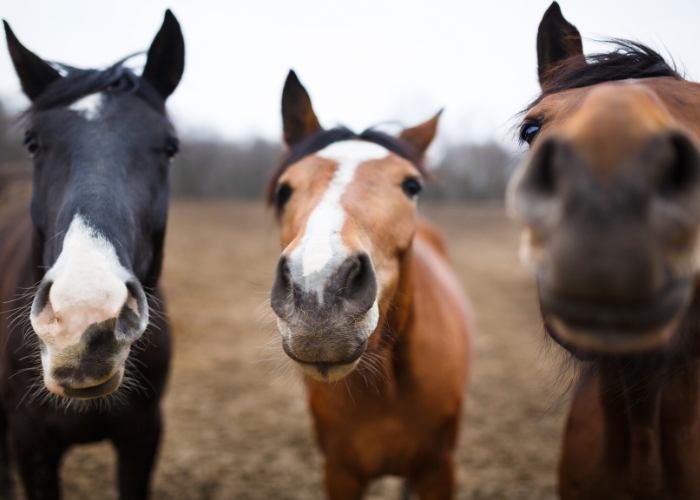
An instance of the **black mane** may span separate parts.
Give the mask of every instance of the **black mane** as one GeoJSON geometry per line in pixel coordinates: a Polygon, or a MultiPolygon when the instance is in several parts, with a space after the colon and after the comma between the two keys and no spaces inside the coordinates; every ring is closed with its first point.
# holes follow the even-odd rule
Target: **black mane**
{"type": "Polygon", "coordinates": [[[273,204],[275,200],[275,189],[279,179],[289,166],[312,154],[322,150],[333,143],[350,140],[359,140],[377,144],[411,162],[425,177],[431,177],[423,165],[421,153],[409,142],[374,129],[370,128],[358,134],[343,126],[339,126],[328,130],[322,130],[292,146],[283,157],[267,185],[266,198],[269,204],[273,204]]]}
{"type": "Polygon", "coordinates": [[[683,78],[678,72],[674,64],[670,64],[656,51],[641,43],[620,39],[612,39],[606,41],[615,47],[611,52],[594,54],[586,57],[572,57],[563,61],[551,69],[544,75],[542,93],[527,107],[527,111],[547,96],[571,89],[580,88],[613,81],[659,77],[683,78]]]}
{"type": "Polygon", "coordinates": [[[66,75],[51,83],[33,102],[28,111],[33,112],[43,111],[60,106],[66,106],[84,97],[98,92],[109,91],[124,91],[133,93],[144,99],[149,105],[161,113],[165,113],[165,101],[149,83],[135,74],[132,70],[123,65],[131,56],[103,70],[91,69],[80,69],[61,64],[55,64],[66,75]]]}

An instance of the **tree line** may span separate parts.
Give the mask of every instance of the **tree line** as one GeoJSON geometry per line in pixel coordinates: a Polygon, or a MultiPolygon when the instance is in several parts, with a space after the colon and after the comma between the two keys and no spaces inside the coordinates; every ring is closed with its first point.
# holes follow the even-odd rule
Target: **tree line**
{"type": "MultiPolygon", "coordinates": [[[[185,136],[181,138],[180,152],[171,167],[173,197],[194,199],[217,198],[221,199],[232,198],[254,199],[262,196],[268,179],[285,151],[281,143],[262,139],[246,141],[230,141],[219,139],[205,139],[185,136]]],[[[517,157],[496,142],[480,144],[463,143],[445,146],[439,162],[431,167],[432,180],[427,182],[424,198],[453,201],[503,199],[506,183],[517,163],[517,157]]],[[[8,113],[0,100],[0,164],[11,161],[25,161],[29,158],[22,145],[21,128],[17,118],[8,113]]]]}

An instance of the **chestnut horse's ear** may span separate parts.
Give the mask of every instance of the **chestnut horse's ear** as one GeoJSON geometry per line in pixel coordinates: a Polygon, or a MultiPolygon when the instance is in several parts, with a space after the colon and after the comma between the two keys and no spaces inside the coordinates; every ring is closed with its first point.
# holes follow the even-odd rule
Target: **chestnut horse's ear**
{"type": "Polygon", "coordinates": [[[292,146],[301,140],[323,129],[322,128],[313,110],[310,97],[293,70],[290,70],[284,85],[282,100],[282,112],[284,136],[285,141],[288,146],[292,146]]]}
{"type": "Polygon", "coordinates": [[[41,58],[23,46],[16,37],[7,22],[3,20],[8,48],[12,61],[21,84],[22,89],[29,99],[33,101],[44,91],[49,84],[62,77],[58,72],[41,58]]]}
{"type": "Polygon", "coordinates": [[[545,13],[539,26],[537,37],[538,74],[540,85],[544,86],[549,71],[559,63],[574,56],[583,56],[582,40],[579,31],[563,17],[559,4],[555,1],[550,6],[545,13]]]}
{"type": "Polygon", "coordinates": [[[185,54],[185,46],[180,24],[169,9],[165,12],[163,24],[153,41],[148,53],[146,64],[141,77],[150,83],[165,100],[172,93],[180,82],[184,70],[185,54]]]}
{"type": "Polygon", "coordinates": [[[422,157],[423,156],[433,140],[436,134],[438,122],[443,110],[440,110],[434,117],[425,122],[411,128],[404,129],[397,137],[410,143],[415,147],[422,157]]]}

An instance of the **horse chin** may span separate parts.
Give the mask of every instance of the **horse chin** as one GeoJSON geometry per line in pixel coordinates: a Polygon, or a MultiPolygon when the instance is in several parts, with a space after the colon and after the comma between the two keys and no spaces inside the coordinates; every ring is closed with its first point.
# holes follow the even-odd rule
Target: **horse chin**
{"type": "Polygon", "coordinates": [[[543,315],[546,320],[547,329],[552,338],[575,355],[590,356],[605,356],[632,355],[660,350],[665,347],[673,337],[685,315],[694,293],[692,282],[681,280],[671,284],[650,300],[642,302],[613,302],[605,300],[587,300],[559,294],[539,285],[539,297],[543,315]]]}
{"type": "Polygon", "coordinates": [[[304,363],[296,361],[296,363],[305,374],[318,381],[327,383],[339,381],[351,373],[357,366],[359,362],[359,359],[347,364],[329,363],[304,363]]]}
{"type": "Polygon", "coordinates": [[[316,380],[323,382],[334,382],[340,380],[351,373],[357,366],[368,344],[367,340],[360,342],[352,353],[348,356],[332,361],[322,360],[318,361],[300,358],[298,353],[295,353],[290,346],[288,340],[283,338],[282,345],[285,352],[305,374],[316,380]]]}
{"type": "Polygon", "coordinates": [[[104,397],[116,391],[120,386],[123,379],[125,370],[124,365],[121,365],[117,371],[106,380],[92,386],[72,387],[67,387],[60,385],[55,381],[45,375],[44,381],[46,388],[51,392],[61,397],[80,400],[89,400],[104,397]]]}
{"type": "Polygon", "coordinates": [[[632,355],[655,351],[661,349],[669,342],[680,323],[680,319],[676,319],[665,325],[655,328],[644,330],[634,331],[605,327],[590,327],[572,326],[558,316],[549,316],[547,320],[550,334],[556,341],[569,350],[590,355],[609,356],[632,355]]]}

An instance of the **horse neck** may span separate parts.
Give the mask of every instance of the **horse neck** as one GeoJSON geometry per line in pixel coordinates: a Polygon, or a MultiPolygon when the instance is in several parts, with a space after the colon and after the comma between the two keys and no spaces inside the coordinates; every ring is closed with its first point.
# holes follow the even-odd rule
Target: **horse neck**
{"type": "Polygon", "coordinates": [[[637,359],[610,359],[599,362],[600,396],[604,422],[605,458],[611,468],[618,469],[626,477],[628,485],[642,498],[661,498],[670,485],[687,484],[689,474],[698,474],[700,470],[684,470],[685,464],[695,464],[695,452],[700,444],[693,429],[700,425],[700,344],[697,340],[700,321],[700,303],[697,292],[692,306],[677,334],[679,343],[683,345],[683,353],[675,356],[653,356],[637,359]]]}
{"type": "Polygon", "coordinates": [[[667,381],[660,381],[657,373],[642,377],[626,373],[625,366],[616,359],[601,364],[599,373],[600,383],[600,397],[604,423],[603,437],[604,441],[603,453],[605,470],[613,471],[621,484],[626,484],[636,498],[662,498],[668,487],[679,483],[667,476],[676,464],[694,463],[694,457],[687,452],[696,449],[698,443],[689,443],[688,438],[693,436],[692,428],[698,423],[699,380],[700,372],[697,361],[667,381]]]}

